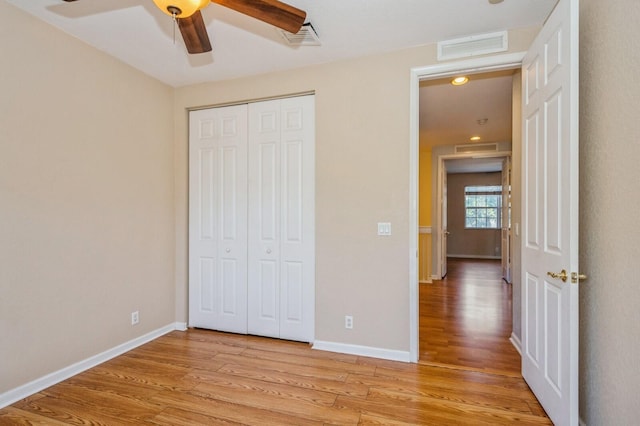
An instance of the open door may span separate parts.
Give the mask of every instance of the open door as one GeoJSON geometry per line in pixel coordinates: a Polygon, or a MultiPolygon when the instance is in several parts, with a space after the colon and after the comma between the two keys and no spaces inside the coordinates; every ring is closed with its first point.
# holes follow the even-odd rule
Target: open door
{"type": "Polygon", "coordinates": [[[523,132],[522,257],[522,374],[555,425],[578,425],[578,76],[578,0],[560,0],[526,55],[522,67],[523,132]]]}
{"type": "Polygon", "coordinates": [[[504,157],[502,165],[502,195],[501,218],[501,248],[502,278],[508,283],[512,283],[511,274],[511,222],[510,218],[511,212],[511,157],[504,157]]]}
{"type": "Polygon", "coordinates": [[[440,275],[443,280],[447,274],[447,239],[449,234],[447,222],[447,205],[448,201],[447,196],[447,177],[446,162],[442,162],[441,173],[441,198],[440,196],[441,203],[440,210],[441,208],[440,235],[440,275]]]}

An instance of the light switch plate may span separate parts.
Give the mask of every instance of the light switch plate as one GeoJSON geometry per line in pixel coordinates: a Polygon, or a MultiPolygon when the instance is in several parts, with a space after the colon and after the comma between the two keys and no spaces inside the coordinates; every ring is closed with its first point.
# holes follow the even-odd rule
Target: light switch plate
{"type": "Polygon", "coordinates": [[[381,236],[390,236],[391,234],[391,223],[387,222],[380,222],[376,225],[378,225],[378,235],[381,236]]]}

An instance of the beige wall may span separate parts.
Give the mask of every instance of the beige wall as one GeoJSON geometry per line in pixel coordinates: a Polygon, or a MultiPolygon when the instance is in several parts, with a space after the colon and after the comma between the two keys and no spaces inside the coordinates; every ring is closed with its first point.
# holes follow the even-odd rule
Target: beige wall
{"type": "MultiPolygon", "coordinates": [[[[409,351],[409,238],[416,238],[409,235],[409,84],[411,67],[436,64],[435,46],[431,45],[382,55],[249,78],[187,87],[176,90],[176,148],[175,155],[177,211],[177,320],[186,320],[187,312],[187,108],[311,91],[316,92],[316,230],[317,240],[316,311],[316,339],[404,351],[409,351]],[[378,221],[391,221],[393,236],[384,238],[376,236],[378,221]],[[354,316],[354,330],[345,330],[343,324],[346,313],[354,316]]],[[[536,31],[530,29],[510,34],[510,51],[525,51],[536,31]]]]}
{"type": "Polygon", "coordinates": [[[464,257],[495,258],[501,258],[501,229],[465,229],[465,187],[472,185],[502,185],[502,172],[495,173],[453,173],[447,175],[447,230],[451,233],[447,238],[447,255],[453,257],[459,256],[464,257]]]}
{"type": "Polygon", "coordinates": [[[84,359],[175,321],[174,306],[174,240],[172,139],[173,123],[173,90],[0,1],[0,231],[0,393],[84,359]],[[141,323],[135,327],[130,326],[130,312],[140,310],[141,323]]]}
{"type": "Polygon", "coordinates": [[[580,415],[587,425],[636,425],[640,416],[639,392],[640,386],[640,287],[638,283],[640,251],[640,228],[637,221],[640,208],[640,174],[638,164],[640,157],[640,103],[640,58],[637,41],[640,36],[640,2],[633,0],[606,2],[595,0],[582,0],[580,10],[580,146],[580,258],[581,270],[590,276],[580,286],[580,415]]]}

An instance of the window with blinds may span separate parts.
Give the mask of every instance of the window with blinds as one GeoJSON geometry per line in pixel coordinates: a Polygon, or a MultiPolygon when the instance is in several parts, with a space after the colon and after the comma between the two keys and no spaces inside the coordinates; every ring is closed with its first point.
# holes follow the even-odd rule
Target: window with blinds
{"type": "Polygon", "coordinates": [[[465,186],[465,229],[501,229],[501,223],[502,186],[465,186]]]}

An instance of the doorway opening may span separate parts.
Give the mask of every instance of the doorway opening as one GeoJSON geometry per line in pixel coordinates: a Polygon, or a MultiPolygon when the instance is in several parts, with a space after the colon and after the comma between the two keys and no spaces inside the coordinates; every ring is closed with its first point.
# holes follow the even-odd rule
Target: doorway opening
{"type": "MultiPolygon", "coordinates": [[[[432,195],[430,203],[432,218],[430,225],[433,252],[431,258],[432,275],[426,280],[440,279],[443,275],[441,269],[441,259],[446,259],[446,253],[442,246],[442,235],[444,235],[442,227],[442,206],[435,207],[435,202],[442,202],[442,192],[446,187],[441,184],[446,175],[445,160],[457,158],[503,158],[511,154],[510,136],[506,145],[495,144],[495,149],[489,152],[464,151],[464,145],[469,145],[469,135],[465,134],[464,138],[458,137],[459,142],[448,145],[442,152],[431,150],[426,157],[421,149],[420,142],[423,136],[420,130],[420,85],[421,81],[447,78],[463,74],[469,75],[501,72],[512,75],[514,70],[520,70],[523,53],[517,53],[476,59],[455,63],[438,65],[412,70],[412,84],[414,88],[411,93],[411,155],[413,168],[410,172],[412,179],[411,185],[412,207],[410,222],[411,231],[417,237],[410,248],[412,253],[418,253],[418,229],[426,228],[424,223],[418,223],[424,211],[424,200],[418,195],[422,179],[418,180],[421,170],[421,166],[425,164],[425,156],[432,169],[431,177],[432,195]]],[[[418,255],[410,263],[410,357],[413,362],[417,362],[422,351],[420,347],[419,311],[420,303],[420,287],[418,283],[418,255]]],[[[513,117],[510,112],[509,121],[513,117]]],[[[485,117],[477,117],[478,121],[485,117]]],[[[519,124],[512,124],[517,128],[519,124]]],[[[420,272],[420,279],[424,278],[420,272]]]]}

